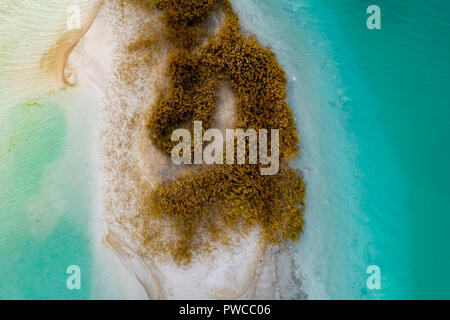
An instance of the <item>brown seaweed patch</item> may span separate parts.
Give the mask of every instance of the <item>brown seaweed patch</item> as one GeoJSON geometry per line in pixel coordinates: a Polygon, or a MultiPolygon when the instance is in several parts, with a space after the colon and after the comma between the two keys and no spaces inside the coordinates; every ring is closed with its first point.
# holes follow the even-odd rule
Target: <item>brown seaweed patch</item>
{"type": "MultiPolygon", "coordinates": [[[[302,231],[305,193],[305,186],[301,173],[289,167],[289,161],[299,155],[299,139],[292,112],[286,102],[286,76],[271,50],[260,45],[255,37],[245,37],[240,28],[239,21],[227,0],[153,0],[151,4],[160,10],[167,27],[160,35],[164,41],[170,42],[175,49],[171,50],[167,70],[169,86],[161,90],[159,96],[151,106],[147,124],[148,137],[161,152],[169,155],[175,143],[171,141],[171,133],[177,128],[189,128],[192,134],[194,121],[202,121],[204,131],[211,127],[216,120],[217,106],[224,83],[231,88],[234,98],[236,128],[249,129],[280,129],[280,171],[274,176],[260,176],[260,165],[229,165],[197,166],[181,175],[175,180],[167,180],[149,191],[140,214],[130,220],[139,231],[138,235],[142,242],[143,254],[169,257],[181,264],[188,264],[195,254],[210,250],[216,243],[231,244],[232,235],[242,233],[246,234],[254,227],[260,227],[262,239],[266,244],[280,244],[285,241],[298,239],[302,231]],[[212,34],[206,23],[208,16],[217,10],[224,15],[223,25],[217,33],[212,34]]],[[[147,48],[149,53],[154,49],[155,39],[144,38],[128,50],[133,51],[147,48]]],[[[149,1],[140,1],[143,6],[151,6],[149,1]]]]}
{"type": "MultiPolygon", "coordinates": [[[[281,167],[278,175],[268,176],[261,176],[257,167],[249,165],[239,166],[231,166],[223,165],[207,169],[197,174],[191,174],[180,177],[175,181],[161,185],[150,195],[148,200],[150,205],[148,213],[161,219],[167,219],[174,222],[174,226],[178,239],[165,248],[179,262],[187,262],[191,259],[192,255],[209,246],[210,241],[226,240],[231,231],[247,233],[256,224],[262,227],[262,235],[268,243],[280,244],[287,240],[297,240],[301,232],[303,223],[302,214],[305,189],[302,179],[298,172],[285,166],[281,167]]],[[[150,228],[145,233],[145,240],[151,241],[152,233],[150,228]]]]}

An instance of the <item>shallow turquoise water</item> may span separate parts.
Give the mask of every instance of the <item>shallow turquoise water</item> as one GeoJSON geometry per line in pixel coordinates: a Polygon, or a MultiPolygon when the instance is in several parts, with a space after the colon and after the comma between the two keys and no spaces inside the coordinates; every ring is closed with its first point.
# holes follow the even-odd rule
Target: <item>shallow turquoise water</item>
{"type": "Polygon", "coordinates": [[[87,184],[74,179],[74,174],[84,174],[68,159],[67,133],[66,118],[57,98],[46,99],[13,106],[3,123],[2,138],[8,139],[8,150],[3,150],[0,174],[2,184],[0,191],[0,258],[0,297],[10,299],[77,299],[89,297],[90,260],[89,227],[88,213],[90,209],[90,203],[87,184]],[[66,286],[66,268],[71,265],[79,265],[83,272],[82,290],[68,290],[66,286]]]}
{"type": "MultiPolygon", "coordinates": [[[[378,295],[383,298],[450,298],[450,277],[448,273],[450,267],[449,234],[446,229],[450,226],[449,186],[450,134],[450,93],[448,89],[450,82],[450,26],[448,18],[450,14],[450,4],[445,1],[410,1],[406,4],[398,1],[379,1],[382,12],[382,30],[373,31],[365,28],[362,18],[366,4],[355,1],[327,2],[322,12],[333,16],[329,23],[321,26],[329,38],[345,92],[350,99],[343,109],[350,114],[347,130],[354,135],[358,150],[357,165],[361,171],[361,185],[364,195],[359,208],[370,219],[368,226],[373,236],[370,246],[369,262],[380,266],[385,285],[378,295]]],[[[373,297],[374,293],[362,290],[363,297],[373,297]]]]}
{"type": "Polygon", "coordinates": [[[335,1],[283,0],[275,2],[267,1],[234,2],[236,7],[240,7],[244,25],[274,48],[290,79],[290,102],[297,115],[303,142],[303,158],[298,164],[305,172],[309,192],[306,230],[299,247],[299,265],[304,274],[306,291],[313,297],[384,299],[401,298],[450,298],[450,250],[450,235],[447,230],[450,225],[449,184],[450,142],[450,23],[450,4],[446,1],[377,1],[381,9],[382,30],[368,30],[366,26],[366,9],[372,2],[345,0],[335,1]],[[370,265],[378,265],[381,271],[381,290],[368,290],[366,268],[370,265]]]}

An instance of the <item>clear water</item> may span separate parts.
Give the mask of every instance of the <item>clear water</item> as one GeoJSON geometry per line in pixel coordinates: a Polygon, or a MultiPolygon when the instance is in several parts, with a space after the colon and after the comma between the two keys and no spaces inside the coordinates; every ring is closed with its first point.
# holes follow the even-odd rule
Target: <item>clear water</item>
{"type": "Polygon", "coordinates": [[[56,40],[64,29],[68,5],[79,4],[82,8],[89,4],[85,1],[2,1],[0,8],[0,204],[0,299],[84,299],[90,297],[91,269],[92,269],[90,219],[92,209],[90,159],[90,111],[93,101],[77,89],[62,92],[45,76],[39,74],[40,57],[56,40]],[[82,290],[68,290],[66,286],[66,268],[71,265],[79,265],[82,273],[82,290]]]}
{"type": "Polygon", "coordinates": [[[298,165],[304,169],[309,189],[306,231],[299,248],[298,263],[305,277],[304,285],[311,297],[384,299],[395,298],[449,298],[450,236],[447,230],[450,225],[449,184],[450,93],[449,88],[450,23],[450,4],[446,1],[377,1],[381,9],[382,30],[367,30],[366,23],[368,2],[347,0],[333,1],[292,0],[261,1],[233,1],[243,17],[244,25],[274,49],[290,78],[290,102],[297,115],[303,142],[303,157],[298,165]],[[370,265],[379,265],[382,277],[381,290],[368,290],[366,268],[370,265]]]}

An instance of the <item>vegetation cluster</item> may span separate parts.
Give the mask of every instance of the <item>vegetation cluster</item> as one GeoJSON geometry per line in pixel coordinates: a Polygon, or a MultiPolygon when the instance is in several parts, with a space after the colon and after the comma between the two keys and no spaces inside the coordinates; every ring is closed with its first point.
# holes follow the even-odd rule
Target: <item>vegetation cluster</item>
{"type": "Polygon", "coordinates": [[[163,152],[169,155],[176,142],[171,142],[171,134],[175,129],[182,128],[193,130],[193,121],[202,121],[204,130],[211,127],[218,98],[218,88],[227,82],[236,94],[237,129],[280,129],[280,171],[274,176],[261,176],[259,171],[260,165],[229,165],[197,166],[174,181],[169,181],[158,186],[149,194],[147,210],[143,213],[145,222],[155,218],[166,220],[175,228],[176,237],[162,247],[151,228],[143,228],[144,243],[152,248],[152,252],[167,254],[180,264],[188,264],[195,253],[205,249],[215,242],[230,243],[231,234],[235,232],[247,233],[254,226],[260,226],[263,241],[268,244],[279,244],[288,240],[296,241],[302,232],[305,191],[305,187],[301,173],[288,165],[299,153],[299,139],[292,113],[286,101],[286,76],[271,50],[260,45],[254,36],[245,36],[240,27],[239,20],[227,0],[154,0],[150,3],[161,11],[162,17],[167,26],[164,36],[174,44],[175,48],[169,59],[168,76],[170,80],[170,88],[161,94],[153,106],[148,122],[149,135],[154,144],[163,152]],[[223,22],[217,34],[212,34],[208,27],[208,17],[213,13],[223,15],[223,22]]]}

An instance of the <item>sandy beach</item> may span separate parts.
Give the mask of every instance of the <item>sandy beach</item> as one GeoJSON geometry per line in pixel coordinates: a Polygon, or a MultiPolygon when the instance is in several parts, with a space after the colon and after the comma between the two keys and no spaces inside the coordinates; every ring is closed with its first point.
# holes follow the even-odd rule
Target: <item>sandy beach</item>
{"type": "MultiPolygon", "coordinates": [[[[105,273],[112,275],[120,284],[124,298],[139,299],[255,299],[293,298],[302,296],[298,282],[291,267],[292,259],[288,245],[278,248],[263,245],[259,239],[260,230],[256,227],[246,235],[235,234],[232,246],[215,245],[210,254],[196,256],[188,266],[180,266],[169,260],[154,259],[143,250],[136,226],[129,217],[137,216],[144,207],[145,191],[150,190],[163,181],[175,178],[179,171],[151,142],[145,130],[146,121],[157,92],[169,84],[166,74],[167,58],[172,49],[168,42],[159,41],[151,53],[138,50],[131,51],[127,49],[144,34],[157,36],[164,28],[158,11],[145,9],[125,1],[106,1],[92,14],[96,18],[90,22],[86,30],[77,34],[76,44],[72,40],[67,43],[75,44],[66,62],[60,65],[64,82],[72,86],[84,86],[94,88],[103,103],[98,107],[96,151],[94,163],[98,165],[97,187],[98,199],[93,220],[94,255],[98,264],[105,267],[105,273]]],[[[235,122],[233,93],[226,86],[220,90],[220,97],[214,121],[218,128],[226,128],[235,122]]],[[[154,228],[170,237],[170,226],[161,221],[153,221],[154,228]]],[[[211,18],[211,33],[220,26],[220,16],[211,18]]]]}

